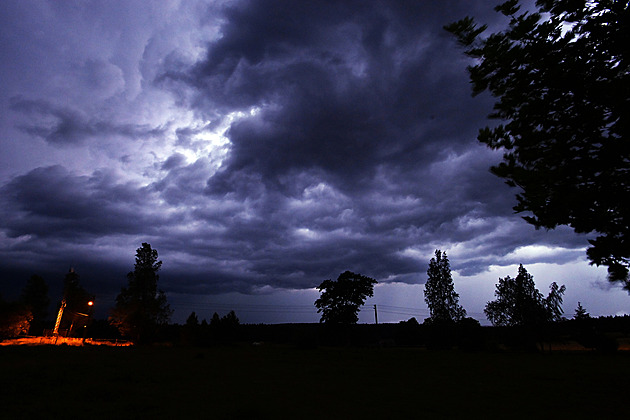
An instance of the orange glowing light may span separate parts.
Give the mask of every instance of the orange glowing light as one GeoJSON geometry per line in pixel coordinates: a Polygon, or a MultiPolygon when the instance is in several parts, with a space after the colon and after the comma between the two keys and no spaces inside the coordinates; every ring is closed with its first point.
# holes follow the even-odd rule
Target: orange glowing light
{"type": "Polygon", "coordinates": [[[89,301],[87,304],[89,305],[87,306],[92,306],[94,304],[93,301],[89,301]]]}

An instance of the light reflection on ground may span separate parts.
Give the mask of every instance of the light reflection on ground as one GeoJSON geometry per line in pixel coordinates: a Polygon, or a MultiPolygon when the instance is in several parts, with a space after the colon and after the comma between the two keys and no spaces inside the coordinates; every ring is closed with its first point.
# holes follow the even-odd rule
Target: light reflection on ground
{"type": "Polygon", "coordinates": [[[62,337],[54,337],[37,336],[33,337],[22,337],[0,341],[0,346],[26,345],[30,346],[37,345],[61,345],[63,344],[71,346],[97,345],[98,346],[132,346],[131,342],[123,340],[112,340],[94,339],[88,338],[84,339],[80,338],[62,337]]]}

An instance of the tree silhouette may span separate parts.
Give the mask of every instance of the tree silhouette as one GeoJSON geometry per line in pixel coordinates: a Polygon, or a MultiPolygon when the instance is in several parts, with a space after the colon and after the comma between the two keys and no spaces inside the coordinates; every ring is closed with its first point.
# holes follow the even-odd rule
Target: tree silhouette
{"type": "Polygon", "coordinates": [[[335,324],[352,324],[358,321],[358,315],[359,308],[364,302],[367,297],[373,296],[373,288],[377,281],[369,277],[346,271],[340,275],[336,281],[330,280],[323,281],[317,288],[322,294],[314,303],[318,309],[318,313],[322,313],[320,322],[335,324]]]}
{"type": "Polygon", "coordinates": [[[77,310],[81,311],[85,310],[85,306],[93,297],[81,286],[79,274],[72,268],[71,268],[64,278],[64,285],[63,294],[67,307],[71,310],[77,310]]]}
{"type": "Polygon", "coordinates": [[[187,319],[185,324],[186,326],[195,327],[199,326],[199,321],[197,316],[195,312],[193,310],[187,319]]]}
{"type": "Polygon", "coordinates": [[[429,307],[431,320],[432,323],[448,323],[459,322],[466,316],[466,312],[464,308],[458,304],[459,296],[455,291],[449,262],[446,252],[435,250],[435,257],[430,260],[429,266],[427,271],[428,277],[424,291],[425,301],[429,307]]]}
{"type": "Polygon", "coordinates": [[[195,312],[193,311],[186,320],[185,324],[181,330],[181,339],[182,343],[190,345],[195,345],[198,343],[201,331],[201,327],[197,316],[195,312]]]}
{"type": "Polygon", "coordinates": [[[41,334],[48,315],[48,308],[50,303],[50,299],[48,295],[48,286],[42,277],[37,275],[32,275],[28,280],[20,296],[20,301],[30,309],[33,317],[30,327],[29,332],[32,335],[41,334]]]}
{"type": "Polygon", "coordinates": [[[581,304],[579,301],[573,318],[580,321],[582,320],[589,319],[590,315],[581,304]]]}
{"type": "Polygon", "coordinates": [[[5,302],[0,295],[0,339],[5,338],[14,337],[28,333],[33,316],[29,307],[23,303],[19,302],[5,302]]]}
{"type": "Polygon", "coordinates": [[[230,311],[230,312],[223,317],[222,317],[220,322],[223,327],[228,329],[238,327],[236,326],[240,325],[240,321],[233,310],[230,311]]]}
{"type": "Polygon", "coordinates": [[[221,319],[217,312],[214,312],[213,316],[211,317],[210,326],[213,327],[219,327],[219,326],[221,323],[221,319]]]}
{"type": "Polygon", "coordinates": [[[518,212],[531,212],[524,219],[535,226],[552,229],[560,225],[568,225],[579,233],[596,233],[587,254],[592,264],[608,266],[609,280],[622,282],[629,293],[630,241],[630,164],[629,119],[630,75],[629,39],[630,3],[626,0],[577,1],[537,0],[538,13],[521,12],[518,0],[510,0],[495,8],[510,19],[507,29],[482,37],[487,25],[480,26],[470,17],[445,26],[465,49],[465,54],[476,61],[468,70],[475,95],[487,90],[498,99],[489,117],[505,123],[481,129],[478,139],[493,149],[503,149],[503,162],[492,168],[492,172],[505,179],[508,185],[521,188],[514,209],[518,212]]]}
{"type": "Polygon", "coordinates": [[[562,309],[563,297],[562,297],[566,289],[564,285],[560,287],[553,281],[550,286],[550,290],[549,295],[545,298],[544,302],[544,306],[547,311],[547,321],[557,322],[562,320],[563,311],[562,309]]]}
{"type": "Polygon", "coordinates": [[[563,312],[561,307],[565,286],[558,287],[555,282],[551,284],[549,296],[545,299],[535,286],[532,275],[528,273],[524,267],[520,264],[517,277],[513,279],[508,276],[504,280],[500,278],[495,291],[496,300],[487,303],[484,312],[494,326],[534,326],[547,322],[559,320],[563,312]]]}
{"type": "Polygon", "coordinates": [[[90,319],[90,315],[91,307],[89,302],[93,302],[94,296],[90,294],[81,286],[79,274],[71,267],[64,278],[63,297],[61,304],[63,307],[60,312],[62,316],[59,325],[60,329],[66,332],[63,334],[72,335],[72,332],[80,331],[82,327],[86,326],[90,319]]]}
{"type": "Polygon", "coordinates": [[[168,323],[172,312],[167,302],[166,296],[162,290],[158,290],[157,285],[159,278],[158,272],[163,262],[158,260],[158,252],[147,243],[142,243],[142,247],[136,250],[134,271],[127,274],[128,286],[122,288],[116,299],[116,305],[111,314],[110,321],[113,325],[117,326],[122,334],[131,338],[136,342],[142,342],[149,341],[159,326],[168,323]]]}

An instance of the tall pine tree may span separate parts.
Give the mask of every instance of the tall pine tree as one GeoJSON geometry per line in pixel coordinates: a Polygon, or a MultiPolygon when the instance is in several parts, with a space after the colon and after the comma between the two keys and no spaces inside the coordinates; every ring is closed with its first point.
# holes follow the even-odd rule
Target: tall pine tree
{"type": "Polygon", "coordinates": [[[172,312],[167,302],[165,293],[157,288],[159,277],[157,273],[161,267],[163,261],[158,261],[158,252],[147,243],[143,243],[141,248],[137,248],[134,270],[127,275],[128,287],[123,287],[116,299],[116,305],[110,318],[111,323],[117,327],[123,335],[129,337],[135,342],[149,342],[159,326],[168,323],[172,312]]]}
{"type": "Polygon", "coordinates": [[[427,271],[428,279],[425,285],[424,296],[430,311],[430,319],[432,323],[447,323],[460,322],[466,315],[466,311],[458,302],[459,296],[455,291],[451,273],[450,264],[446,253],[436,249],[435,257],[430,260],[429,266],[427,271]]]}

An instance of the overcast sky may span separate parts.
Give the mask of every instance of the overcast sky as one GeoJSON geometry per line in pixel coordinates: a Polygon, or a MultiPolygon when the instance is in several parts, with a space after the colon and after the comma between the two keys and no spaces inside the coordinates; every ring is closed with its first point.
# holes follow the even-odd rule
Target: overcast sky
{"type": "Polygon", "coordinates": [[[373,304],[379,305],[379,321],[391,322],[429,316],[422,292],[428,263],[436,249],[447,251],[461,302],[472,316],[486,323],[482,308],[491,299],[499,277],[516,276],[518,264],[523,263],[545,295],[551,282],[567,285],[564,310],[571,318],[579,300],[591,315],[630,314],[630,296],[607,283],[605,268],[590,267],[584,254],[588,238],[563,227],[554,231],[536,230],[511,211],[517,192],[487,170],[502,157],[476,141],[477,130],[487,124],[493,101],[489,96],[472,97],[465,66],[470,64],[442,26],[470,14],[495,27],[502,23],[492,1],[302,1],[129,1],[51,1],[4,0],[0,6],[0,292],[5,298],[15,296],[33,272],[42,275],[50,286],[52,302],[58,302],[63,275],[73,266],[85,288],[96,294],[101,315],[105,317],[133,265],[135,250],[145,241],[157,249],[164,264],[159,283],[175,310],[174,321],[181,322],[194,310],[202,318],[234,309],[242,322],[317,322],[315,286],[348,270],[376,278],[379,283],[359,322],[373,322],[373,304]]]}

